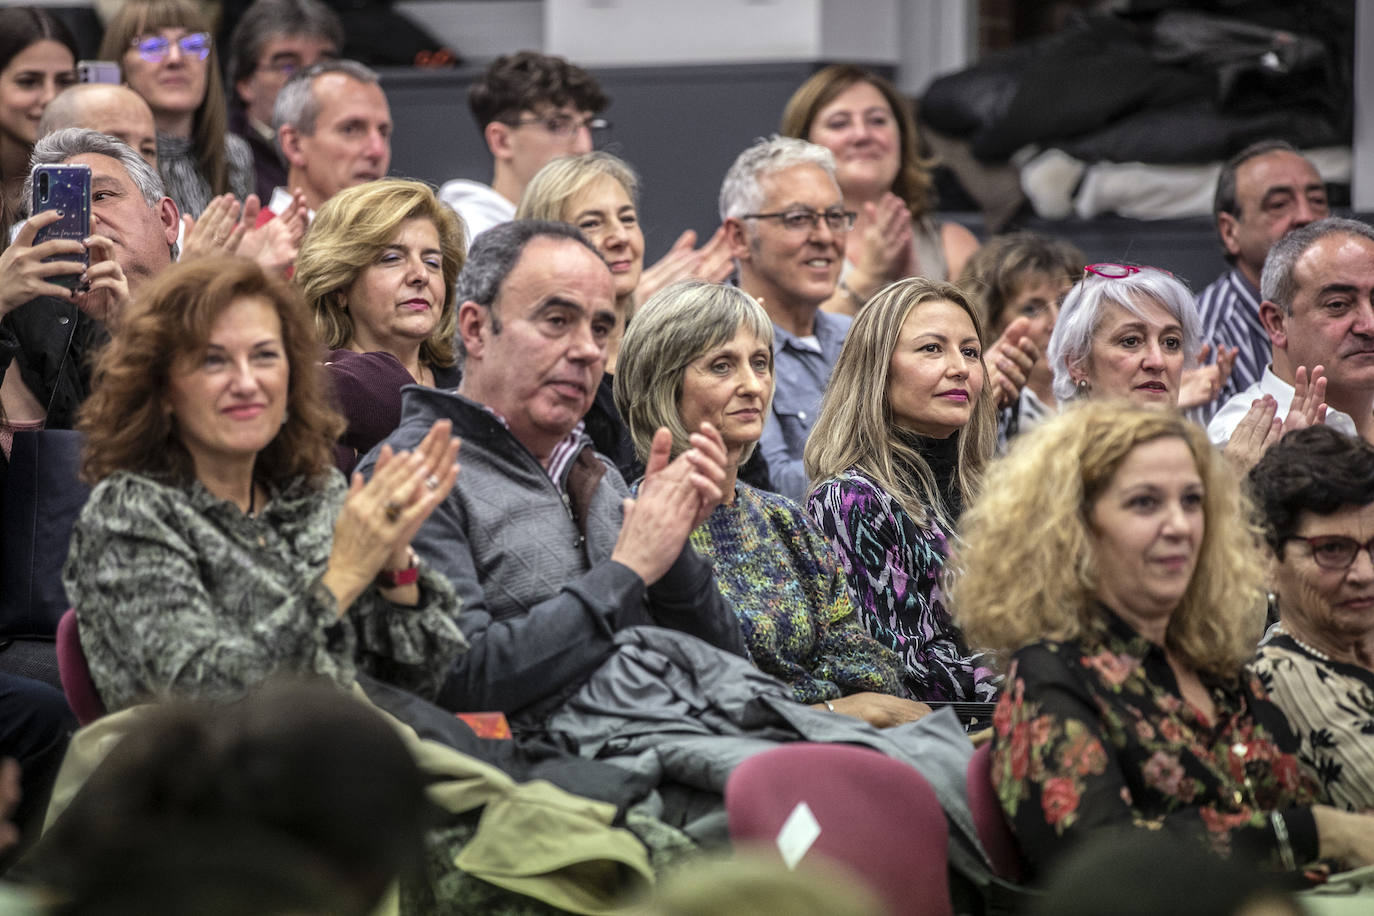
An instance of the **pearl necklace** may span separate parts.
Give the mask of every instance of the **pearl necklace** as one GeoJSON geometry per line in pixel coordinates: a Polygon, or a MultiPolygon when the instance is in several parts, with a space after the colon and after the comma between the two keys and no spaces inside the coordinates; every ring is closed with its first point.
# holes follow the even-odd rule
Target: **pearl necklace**
{"type": "Polygon", "coordinates": [[[1327,654],[1320,651],[1311,646],[1286,629],[1280,622],[1275,626],[1274,631],[1277,634],[1286,635],[1294,642],[1308,653],[1320,660],[1329,664],[1333,661],[1327,654]]]}

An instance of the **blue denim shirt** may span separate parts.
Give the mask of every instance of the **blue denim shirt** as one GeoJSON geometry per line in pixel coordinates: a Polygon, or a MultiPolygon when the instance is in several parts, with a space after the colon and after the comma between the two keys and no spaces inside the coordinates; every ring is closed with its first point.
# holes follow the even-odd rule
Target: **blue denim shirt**
{"type": "Polygon", "coordinates": [[[814,319],[815,335],[821,347],[820,353],[800,343],[794,335],[774,324],[775,391],[770,416],[765,424],[759,447],[768,465],[773,490],[803,504],[809,486],[803,466],[803,450],[819,411],[821,399],[852,321],[850,317],[818,311],[814,319]]]}

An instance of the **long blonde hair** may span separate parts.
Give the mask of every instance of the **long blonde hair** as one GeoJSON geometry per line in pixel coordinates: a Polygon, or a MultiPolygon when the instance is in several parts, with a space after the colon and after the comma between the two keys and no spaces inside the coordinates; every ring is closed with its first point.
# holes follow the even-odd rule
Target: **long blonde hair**
{"type": "MultiPolygon", "coordinates": [[[[888,286],[865,305],[850,328],[823,399],[820,412],[804,450],[804,466],[812,487],[855,467],[894,497],[917,524],[927,525],[933,518],[948,529],[954,520],[943,516],[943,501],[929,465],[919,452],[897,434],[888,397],[890,366],[904,324],[912,310],[926,302],[948,301],[968,313],[982,348],[986,337],[976,310],[962,291],[952,284],[915,277],[888,286]],[[918,488],[912,492],[902,468],[914,469],[918,488]]],[[[967,424],[954,434],[958,437],[957,482],[965,505],[977,494],[983,469],[993,453],[996,439],[995,406],[984,365],[984,383],[967,424]]]]}
{"type": "Polygon", "coordinates": [[[1204,488],[1204,533],[1192,579],[1166,630],[1166,647],[1195,669],[1233,678],[1253,654],[1264,620],[1264,593],[1259,531],[1240,486],[1201,428],[1174,412],[1149,410],[1120,401],[1087,399],[1014,440],[1011,452],[989,470],[981,495],[962,517],[962,538],[950,563],[949,605],[972,645],[995,652],[1003,663],[1012,652],[1040,640],[1073,640],[1100,622],[1095,538],[1087,519],[1092,506],[1134,447],[1164,437],[1180,437],[1191,451],[1204,488]]]}

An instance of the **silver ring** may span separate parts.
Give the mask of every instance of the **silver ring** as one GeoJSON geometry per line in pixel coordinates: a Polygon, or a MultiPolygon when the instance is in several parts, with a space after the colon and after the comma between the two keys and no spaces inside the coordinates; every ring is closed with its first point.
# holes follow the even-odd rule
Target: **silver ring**
{"type": "Polygon", "coordinates": [[[430,474],[425,481],[425,486],[431,491],[436,490],[440,484],[439,478],[436,475],[430,474]]]}
{"type": "Polygon", "coordinates": [[[393,523],[397,521],[403,508],[401,504],[393,500],[387,502],[384,506],[384,513],[388,521],[393,523]]]}

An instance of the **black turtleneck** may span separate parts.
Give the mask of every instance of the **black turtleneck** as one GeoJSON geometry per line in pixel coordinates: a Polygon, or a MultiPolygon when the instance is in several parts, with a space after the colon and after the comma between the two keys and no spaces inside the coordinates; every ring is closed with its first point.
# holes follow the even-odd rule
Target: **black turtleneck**
{"type": "MultiPolygon", "coordinates": [[[[898,428],[897,434],[903,442],[916,450],[926,462],[932,472],[938,493],[943,497],[945,518],[952,523],[957,521],[962,513],[963,506],[957,471],[958,467],[959,435],[955,433],[943,438],[934,438],[898,428]]],[[[917,478],[913,469],[906,468],[914,491],[917,487],[917,478]]]]}

